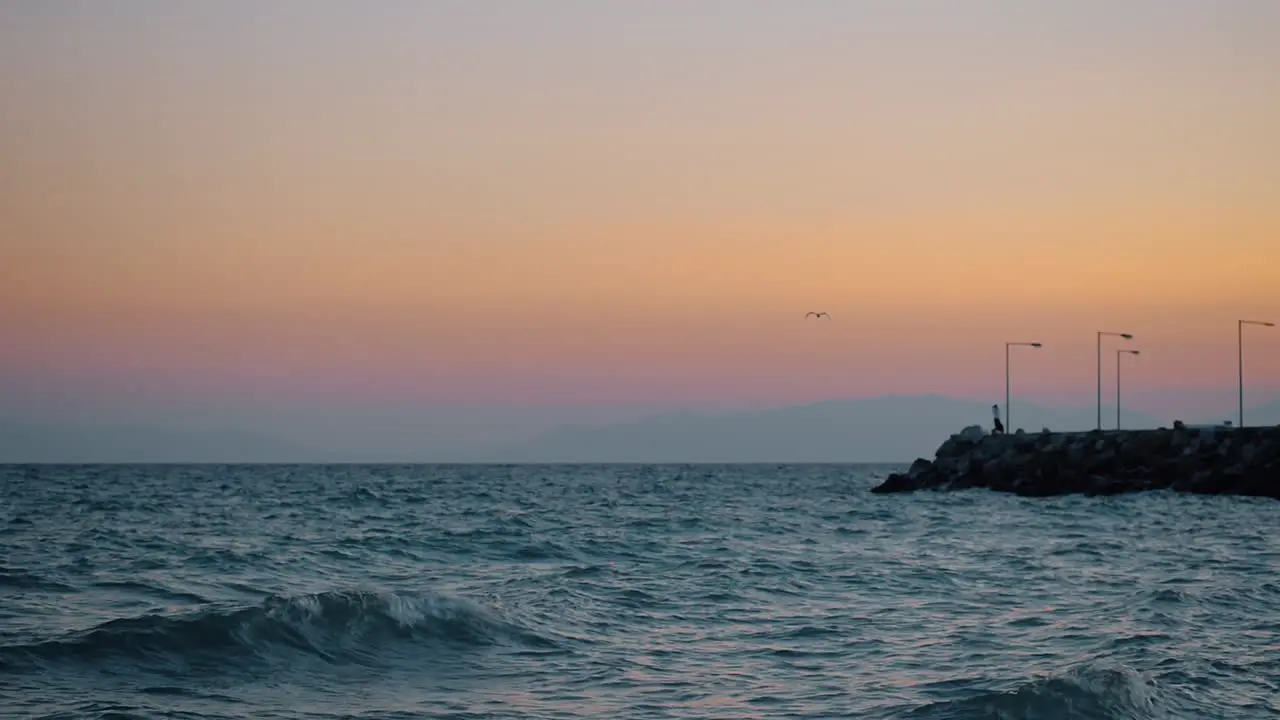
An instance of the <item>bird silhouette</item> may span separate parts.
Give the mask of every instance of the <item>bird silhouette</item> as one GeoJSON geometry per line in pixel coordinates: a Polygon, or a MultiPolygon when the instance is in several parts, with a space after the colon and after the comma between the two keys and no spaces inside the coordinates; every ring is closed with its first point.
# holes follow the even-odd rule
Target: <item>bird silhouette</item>
{"type": "Polygon", "coordinates": [[[811,316],[818,318],[826,317],[827,319],[831,319],[830,318],[829,314],[825,312],[815,312],[811,311],[805,314],[806,319],[811,316]]]}

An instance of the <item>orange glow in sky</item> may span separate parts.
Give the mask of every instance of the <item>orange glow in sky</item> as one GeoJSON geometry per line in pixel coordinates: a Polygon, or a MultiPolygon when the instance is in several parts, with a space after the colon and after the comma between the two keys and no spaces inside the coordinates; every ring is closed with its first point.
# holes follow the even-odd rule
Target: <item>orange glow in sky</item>
{"type": "MultiPolygon", "coordinates": [[[[1143,353],[1131,380],[1137,390],[1234,387],[1237,318],[1280,320],[1280,42],[1280,4],[1240,1],[1099,3],[745,3],[731,10],[669,2],[569,5],[269,3],[232,1],[200,4],[8,3],[0,19],[0,364],[13,373],[119,376],[161,373],[215,386],[249,374],[358,392],[475,402],[785,401],[894,392],[1003,393],[1003,342],[1036,339],[1047,347],[1019,360],[1021,390],[1032,396],[1093,392],[1095,329],[1133,332],[1143,353]],[[807,310],[830,311],[828,323],[803,320],[807,310]]],[[[1249,333],[1250,383],[1280,389],[1280,328],[1249,333]]]]}

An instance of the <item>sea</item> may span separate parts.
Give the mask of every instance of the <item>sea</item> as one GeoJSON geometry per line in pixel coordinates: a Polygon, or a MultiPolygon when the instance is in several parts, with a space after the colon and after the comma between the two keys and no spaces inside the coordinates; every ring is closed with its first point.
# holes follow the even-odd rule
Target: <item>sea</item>
{"type": "Polygon", "coordinates": [[[431,465],[57,466],[0,467],[0,718],[362,719],[455,718],[864,718],[933,720],[1091,718],[1280,718],[1280,503],[1269,499],[1148,493],[1103,497],[1024,498],[981,490],[880,495],[868,491],[896,467],[857,465],[431,465]]]}

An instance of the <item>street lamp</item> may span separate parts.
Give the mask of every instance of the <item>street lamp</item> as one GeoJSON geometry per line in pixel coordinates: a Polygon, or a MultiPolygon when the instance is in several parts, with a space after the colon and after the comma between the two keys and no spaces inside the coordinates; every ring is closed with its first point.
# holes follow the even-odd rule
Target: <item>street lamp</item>
{"type": "Polygon", "coordinates": [[[1247,324],[1268,327],[1274,327],[1274,323],[1270,322],[1258,321],[1238,320],[1238,354],[1239,376],[1239,427],[1244,427],[1243,412],[1243,326],[1247,324]]]}
{"type": "Polygon", "coordinates": [[[1131,350],[1123,349],[1117,350],[1116,371],[1116,428],[1118,431],[1121,427],[1121,417],[1120,400],[1121,396],[1120,389],[1120,356],[1124,354],[1138,355],[1141,353],[1137,350],[1131,350]]]}
{"type": "Polygon", "coordinates": [[[1005,419],[1010,431],[1014,428],[1011,420],[1010,397],[1010,347],[1015,346],[1026,346],[1036,348],[1042,347],[1042,344],[1038,342],[1006,342],[1006,388],[1005,419]]]}
{"type": "Polygon", "coordinates": [[[1120,337],[1126,340],[1132,339],[1134,335],[1127,333],[1097,331],[1097,429],[1101,430],[1101,340],[1103,335],[1120,337]]]}

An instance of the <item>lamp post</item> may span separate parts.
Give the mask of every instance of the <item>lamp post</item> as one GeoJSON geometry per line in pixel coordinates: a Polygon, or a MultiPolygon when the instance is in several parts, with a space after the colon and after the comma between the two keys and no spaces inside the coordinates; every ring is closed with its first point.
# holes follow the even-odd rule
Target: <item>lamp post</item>
{"type": "Polygon", "coordinates": [[[1261,321],[1238,320],[1238,357],[1239,379],[1239,409],[1238,426],[1244,428],[1243,413],[1243,325],[1255,325],[1267,327],[1274,327],[1274,323],[1261,321]]]}
{"type": "Polygon", "coordinates": [[[1118,431],[1121,427],[1121,403],[1120,380],[1121,376],[1120,369],[1120,357],[1124,354],[1138,355],[1141,353],[1137,350],[1122,349],[1117,351],[1116,370],[1116,428],[1118,431]]]}
{"type": "Polygon", "coordinates": [[[1126,340],[1132,339],[1134,335],[1127,333],[1123,333],[1099,331],[1097,333],[1097,429],[1101,430],[1101,340],[1103,335],[1120,337],[1126,340]]]}
{"type": "Polygon", "coordinates": [[[1015,346],[1024,346],[1036,348],[1042,347],[1042,344],[1038,342],[1006,342],[1006,388],[1005,419],[1010,431],[1014,428],[1011,420],[1010,393],[1010,347],[1015,346]]]}

